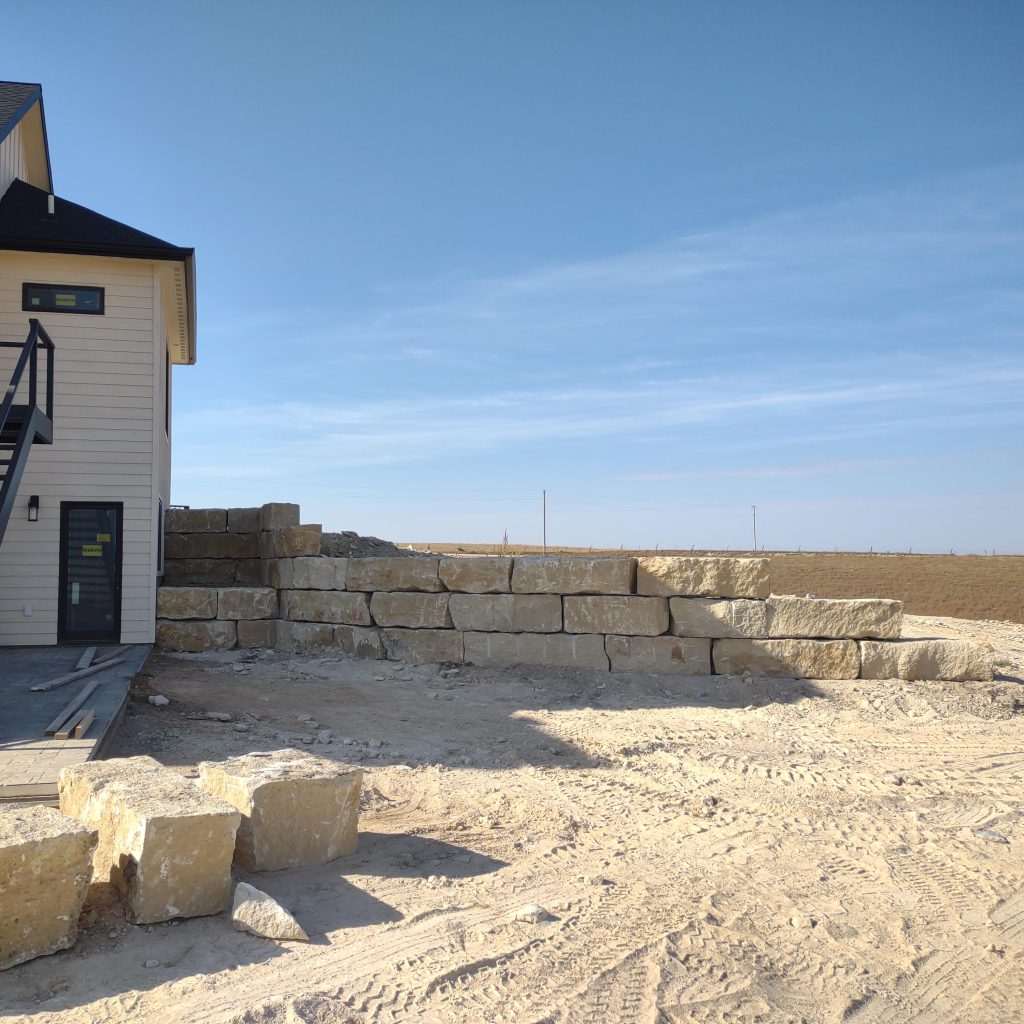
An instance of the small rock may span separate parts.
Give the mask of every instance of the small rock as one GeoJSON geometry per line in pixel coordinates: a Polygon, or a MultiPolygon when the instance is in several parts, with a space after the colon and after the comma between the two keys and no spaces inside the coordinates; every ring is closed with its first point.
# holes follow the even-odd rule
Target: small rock
{"type": "Polygon", "coordinates": [[[327,728],[319,731],[316,738],[318,743],[323,744],[330,744],[333,739],[333,732],[327,728]]]}
{"type": "Polygon", "coordinates": [[[207,720],[223,722],[229,722],[233,719],[230,713],[219,711],[208,711],[206,715],[207,720]]]}
{"type": "Polygon", "coordinates": [[[110,939],[115,939],[119,936],[119,932],[115,929],[112,929],[107,932],[107,937],[110,939]]]}
{"type": "Polygon", "coordinates": [[[309,936],[291,914],[267,894],[244,882],[239,882],[235,890],[232,912],[232,923],[237,930],[268,938],[291,941],[309,941],[309,936]]]}
{"type": "Polygon", "coordinates": [[[162,695],[152,695],[147,698],[148,703],[154,706],[161,707],[169,705],[169,699],[162,695]]]}
{"type": "Polygon", "coordinates": [[[315,741],[315,737],[311,735],[302,735],[300,739],[302,743],[308,745],[312,745],[315,741]]]}
{"type": "Polygon", "coordinates": [[[301,722],[308,722],[314,720],[314,716],[307,714],[300,714],[296,716],[296,721],[301,722]]]}
{"type": "Polygon", "coordinates": [[[234,731],[242,733],[248,732],[250,730],[250,726],[245,723],[236,723],[234,726],[234,731]]]}
{"type": "Polygon", "coordinates": [[[355,741],[352,737],[340,737],[340,742],[344,745],[350,746],[354,745],[355,741]]]}
{"type": "Polygon", "coordinates": [[[160,966],[160,960],[151,959],[144,961],[143,966],[146,968],[156,968],[160,966]]]}
{"type": "Polygon", "coordinates": [[[371,740],[367,742],[367,746],[374,749],[380,749],[383,745],[383,741],[379,740],[371,740]]]}
{"type": "Polygon", "coordinates": [[[374,676],[374,680],[379,682],[381,681],[385,681],[385,677],[383,676],[377,675],[379,676],[374,676]]]}
{"type": "Polygon", "coordinates": [[[527,904],[514,912],[513,917],[514,920],[530,923],[539,923],[549,918],[550,916],[547,910],[541,906],[536,904],[527,904]]]}

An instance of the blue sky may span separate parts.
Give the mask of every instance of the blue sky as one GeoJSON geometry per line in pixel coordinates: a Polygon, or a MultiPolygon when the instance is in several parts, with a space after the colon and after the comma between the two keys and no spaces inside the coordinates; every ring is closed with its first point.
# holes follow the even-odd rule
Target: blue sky
{"type": "Polygon", "coordinates": [[[759,543],[771,548],[1024,552],[1024,256],[1024,6],[1014,2],[476,2],[81,4],[7,2],[4,78],[43,82],[57,193],[198,251],[199,365],[176,370],[174,501],[200,506],[301,500],[306,520],[396,539],[540,542],[540,490],[549,490],[548,541],[566,545],[749,547],[752,503],[758,506],[759,543]]]}

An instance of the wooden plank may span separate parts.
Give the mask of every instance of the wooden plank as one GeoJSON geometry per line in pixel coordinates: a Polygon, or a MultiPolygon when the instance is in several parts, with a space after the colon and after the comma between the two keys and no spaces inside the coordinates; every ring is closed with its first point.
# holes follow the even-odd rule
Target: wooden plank
{"type": "Polygon", "coordinates": [[[93,680],[84,686],[78,694],[59,714],[44,731],[48,736],[56,733],[70,716],[76,712],[100,684],[100,680],[93,680]]]}
{"type": "Polygon", "coordinates": [[[94,658],[93,664],[99,664],[108,662],[118,656],[126,653],[130,649],[128,645],[124,645],[118,647],[111,651],[105,652],[99,656],[94,658]]]}
{"type": "Polygon", "coordinates": [[[81,717],[74,728],[74,738],[83,738],[94,720],[94,709],[85,709],[82,713],[81,717]]]}
{"type": "Polygon", "coordinates": [[[123,662],[125,658],[121,657],[93,664],[88,668],[61,676],[30,688],[31,692],[45,692],[89,676],[123,662]]]}
{"type": "Polygon", "coordinates": [[[55,738],[59,740],[68,740],[74,733],[75,728],[87,712],[83,711],[78,711],[65,721],[65,722],[55,734],[55,738]]]}
{"type": "Polygon", "coordinates": [[[96,655],[97,649],[94,645],[86,648],[75,667],[75,671],[79,671],[88,668],[92,663],[96,655]]]}

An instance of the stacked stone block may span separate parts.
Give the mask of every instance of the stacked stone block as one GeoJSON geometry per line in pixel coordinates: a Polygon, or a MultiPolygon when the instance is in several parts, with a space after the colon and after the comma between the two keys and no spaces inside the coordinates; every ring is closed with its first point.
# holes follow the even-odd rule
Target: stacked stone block
{"type": "MultiPolygon", "coordinates": [[[[298,653],[337,650],[360,657],[422,663],[523,664],[580,667],[679,675],[740,674],[802,678],[991,678],[991,656],[972,645],[948,646],[952,641],[901,642],[902,606],[899,601],[815,599],[771,594],[768,559],[708,557],[573,558],[557,557],[415,557],[327,558],[309,552],[313,528],[298,525],[298,506],[264,506],[260,516],[261,579],[279,595],[274,626],[269,597],[249,602],[264,612],[257,635],[252,617],[233,614],[242,607],[237,598],[227,597],[238,645],[264,645],[298,653]]],[[[184,642],[177,632],[184,617],[195,627],[202,608],[209,627],[190,638],[192,645],[231,646],[231,635],[217,632],[228,587],[217,590],[214,599],[200,588],[182,586],[161,599],[161,642],[172,648],[184,642]]],[[[208,530],[222,522],[215,509],[195,514],[194,525],[208,530]]]]}

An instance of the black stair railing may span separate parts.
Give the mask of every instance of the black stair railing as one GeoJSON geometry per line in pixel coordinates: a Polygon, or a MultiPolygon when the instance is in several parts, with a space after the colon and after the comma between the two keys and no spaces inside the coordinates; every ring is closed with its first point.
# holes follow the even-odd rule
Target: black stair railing
{"type": "Polygon", "coordinates": [[[27,365],[29,369],[29,411],[38,409],[38,349],[43,348],[46,354],[46,399],[45,416],[52,421],[53,417],[53,374],[54,344],[45,329],[37,319],[29,319],[30,329],[25,342],[0,342],[0,347],[22,349],[0,407],[0,434],[4,431],[14,403],[14,399],[27,365]]]}

